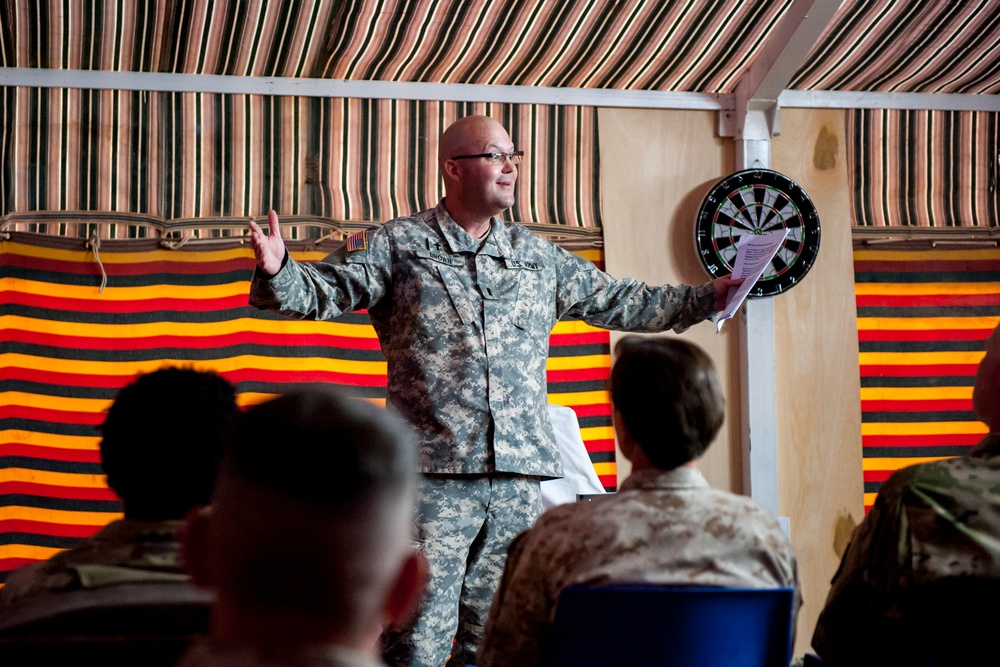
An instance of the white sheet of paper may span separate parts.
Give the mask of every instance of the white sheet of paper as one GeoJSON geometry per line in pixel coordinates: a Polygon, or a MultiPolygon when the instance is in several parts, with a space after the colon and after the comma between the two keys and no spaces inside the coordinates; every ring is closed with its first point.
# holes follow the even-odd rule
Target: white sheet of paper
{"type": "Polygon", "coordinates": [[[730,288],[725,308],[716,317],[717,334],[720,331],[725,320],[732,318],[768,265],[777,253],[790,230],[785,229],[758,235],[746,234],[740,241],[737,247],[737,255],[732,274],[732,278],[744,278],[744,282],[736,288],[730,288]]]}

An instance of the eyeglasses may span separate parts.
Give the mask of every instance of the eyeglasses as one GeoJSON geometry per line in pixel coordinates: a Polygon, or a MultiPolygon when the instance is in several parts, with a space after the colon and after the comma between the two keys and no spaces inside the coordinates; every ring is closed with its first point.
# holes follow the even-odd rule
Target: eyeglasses
{"type": "Polygon", "coordinates": [[[484,158],[489,159],[492,164],[502,164],[507,158],[514,164],[519,164],[524,156],[524,151],[514,151],[509,153],[497,152],[492,152],[470,155],[455,156],[450,159],[457,160],[479,158],[484,158]]]}

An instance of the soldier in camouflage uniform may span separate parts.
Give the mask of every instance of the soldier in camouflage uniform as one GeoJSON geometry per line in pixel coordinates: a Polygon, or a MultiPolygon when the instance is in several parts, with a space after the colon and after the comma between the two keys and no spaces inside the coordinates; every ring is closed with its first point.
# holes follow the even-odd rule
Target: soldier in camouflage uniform
{"type": "MultiPolygon", "coordinates": [[[[1000,582],[1000,326],[987,339],[985,356],[979,367],[973,391],[973,408],[991,431],[965,456],[915,465],[896,471],[883,484],[871,510],[855,531],[838,569],[812,639],[813,649],[830,665],[911,664],[901,651],[912,650],[914,660],[924,664],[920,651],[927,637],[908,623],[917,617],[913,610],[927,607],[921,603],[921,591],[936,590],[936,585],[1000,582]]],[[[939,621],[960,610],[941,608],[939,621]]],[[[995,651],[990,661],[995,664],[995,651]]]]}
{"type": "Polygon", "coordinates": [[[579,318],[597,327],[636,331],[684,330],[720,309],[732,281],[725,277],[701,286],[651,287],[631,279],[615,280],[586,261],[516,224],[504,222],[497,216],[513,204],[519,156],[503,126],[488,117],[472,116],[458,120],[442,135],[438,157],[447,195],[436,208],[355,234],[323,262],[302,265],[289,258],[280,237],[277,216],[270,212],[268,236],[251,221],[252,240],[258,265],[251,290],[251,304],[297,318],[330,319],[350,310],[367,309],[388,363],[387,399],[418,431],[422,480],[417,535],[431,562],[433,580],[415,628],[389,639],[386,657],[391,664],[442,665],[451,651],[453,664],[471,663],[510,538],[530,526],[540,510],[538,480],[561,476],[561,465],[547,413],[545,368],[550,330],[561,317],[579,318]]]}
{"type": "Polygon", "coordinates": [[[676,338],[626,337],[616,347],[617,362],[612,370],[611,387],[616,434],[623,453],[632,463],[632,475],[621,484],[618,493],[552,508],[511,544],[501,584],[494,598],[477,662],[480,667],[550,665],[551,631],[560,590],[571,585],[598,585],[616,582],[647,582],[707,586],[799,589],[795,554],[774,516],[748,498],[711,488],[694,464],[714,438],[724,419],[724,398],[711,361],[700,348],[676,338]]]}

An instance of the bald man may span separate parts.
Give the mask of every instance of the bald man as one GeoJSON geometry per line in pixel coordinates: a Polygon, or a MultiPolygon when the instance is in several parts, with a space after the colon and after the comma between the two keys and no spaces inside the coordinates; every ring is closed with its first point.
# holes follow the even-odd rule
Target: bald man
{"type": "Polygon", "coordinates": [[[607,329],[653,332],[685,329],[720,310],[731,282],[727,277],[699,286],[648,286],[631,279],[616,280],[583,259],[498,216],[512,204],[521,156],[504,127],[487,116],[468,116],[453,123],[440,138],[438,158],[447,196],[433,209],[360,232],[322,262],[301,265],[288,257],[275,213],[269,215],[269,235],[252,221],[250,225],[257,266],[251,290],[251,304],[297,318],[331,319],[347,311],[367,308],[388,364],[387,402],[415,427],[423,476],[418,489],[418,539],[431,564],[431,585],[413,630],[386,637],[388,663],[434,666],[472,663],[511,538],[530,526],[540,511],[539,480],[562,476],[560,457],[548,417],[545,369],[550,331],[560,318],[576,318],[607,329]]]}
{"type": "MultiPolygon", "coordinates": [[[[946,620],[963,610],[930,604],[935,618],[925,618],[929,591],[946,591],[937,585],[960,584],[973,590],[1000,583],[1000,326],[986,340],[986,353],[978,368],[972,398],[974,413],[989,427],[989,433],[965,455],[899,469],[884,482],[870,512],[855,531],[838,570],[811,641],[825,665],[875,665],[944,664],[926,660],[927,647],[946,620]]],[[[988,661],[966,660],[952,654],[953,664],[993,664],[997,651],[990,646],[988,661]]],[[[977,650],[980,644],[973,642],[966,649],[977,650]]]]}

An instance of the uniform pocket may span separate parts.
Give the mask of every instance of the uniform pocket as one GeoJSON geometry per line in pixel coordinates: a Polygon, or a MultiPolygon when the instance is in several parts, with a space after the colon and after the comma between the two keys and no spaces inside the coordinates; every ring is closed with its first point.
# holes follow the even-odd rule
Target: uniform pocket
{"type": "Polygon", "coordinates": [[[542,265],[536,262],[505,258],[506,267],[509,272],[515,275],[517,284],[516,300],[511,321],[518,329],[527,330],[538,329],[547,335],[550,321],[549,315],[554,297],[554,287],[548,277],[549,272],[545,272],[542,265]]]}
{"type": "MultiPolygon", "coordinates": [[[[418,260],[426,264],[426,270],[435,276],[445,295],[457,320],[464,327],[475,321],[476,315],[472,304],[466,292],[471,288],[464,282],[471,282],[471,278],[468,274],[464,257],[428,250],[419,250],[414,253],[418,260]]],[[[440,303],[422,304],[430,307],[421,316],[427,329],[427,334],[442,328],[448,329],[447,313],[442,312],[440,303]]],[[[424,285],[424,298],[436,302],[444,301],[446,298],[435,298],[430,285],[424,285]]]]}

